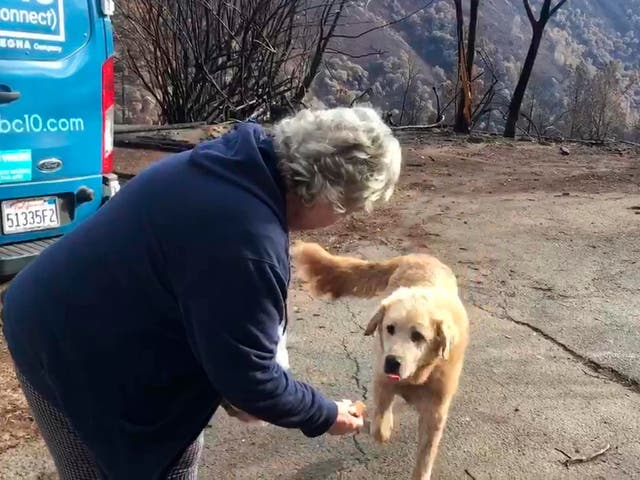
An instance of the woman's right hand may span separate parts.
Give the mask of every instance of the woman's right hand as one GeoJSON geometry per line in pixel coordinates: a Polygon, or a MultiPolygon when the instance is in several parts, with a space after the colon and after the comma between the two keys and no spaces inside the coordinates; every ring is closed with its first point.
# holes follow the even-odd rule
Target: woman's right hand
{"type": "Polygon", "coordinates": [[[338,415],[336,420],[332,427],[328,431],[329,434],[334,435],[347,435],[359,432],[363,427],[364,423],[363,417],[358,417],[353,414],[353,403],[349,400],[343,400],[336,403],[338,410],[338,415]]]}

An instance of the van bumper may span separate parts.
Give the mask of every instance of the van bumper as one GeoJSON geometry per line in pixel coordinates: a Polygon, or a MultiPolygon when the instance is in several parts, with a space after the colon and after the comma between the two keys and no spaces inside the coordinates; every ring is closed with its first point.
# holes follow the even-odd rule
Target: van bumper
{"type": "Polygon", "coordinates": [[[43,250],[56,242],[61,237],[53,237],[51,238],[43,239],[5,245],[0,246],[0,277],[9,277],[15,275],[39,255],[43,250]]]}
{"type": "MultiPolygon", "coordinates": [[[[70,191],[76,191],[83,186],[95,193],[99,193],[99,188],[102,187],[102,202],[97,204],[88,212],[84,213],[82,217],[76,217],[76,222],[54,232],[27,232],[23,236],[44,235],[50,235],[46,238],[37,238],[33,239],[25,238],[19,239],[13,243],[0,244],[0,280],[6,279],[15,275],[39,255],[44,249],[53,244],[62,236],[95,213],[93,209],[98,208],[116,195],[120,189],[119,178],[114,174],[104,174],[101,179],[101,184],[99,176],[90,182],[85,179],[72,179],[73,183],[71,188],[66,189],[70,191]]],[[[30,193],[30,196],[39,196],[46,195],[48,191],[30,193]]],[[[18,197],[27,195],[15,195],[18,197]]],[[[89,205],[88,202],[82,205],[89,205]]],[[[45,187],[50,188],[44,183],[45,187]]]]}

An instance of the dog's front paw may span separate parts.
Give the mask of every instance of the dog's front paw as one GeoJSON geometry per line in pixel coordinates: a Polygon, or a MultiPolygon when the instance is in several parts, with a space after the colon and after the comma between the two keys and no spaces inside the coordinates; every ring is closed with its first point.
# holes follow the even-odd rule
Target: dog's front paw
{"type": "Polygon", "coordinates": [[[390,413],[381,417],[377,417],[372,421],[371,430],[372,435],[375,441],[379,443],[387,443],[391,436],[393,428],[393,417],[390,413]]]}

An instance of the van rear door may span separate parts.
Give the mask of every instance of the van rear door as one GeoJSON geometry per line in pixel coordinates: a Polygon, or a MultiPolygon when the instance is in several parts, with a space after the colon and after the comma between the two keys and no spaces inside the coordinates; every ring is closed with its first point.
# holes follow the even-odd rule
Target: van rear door
{"type": "Polygon", "coordinates": [[[96,210],[102,201],[102,175],[111,165],[103,165],[104,117],[104,77],[112,74],[112,65],[108,60],[111,45],[109,21],[102,14],[95,0],[0,0],[0,200],[2,204],[2,229],[0,244],[30,240],[63,234],[96,210]]]}

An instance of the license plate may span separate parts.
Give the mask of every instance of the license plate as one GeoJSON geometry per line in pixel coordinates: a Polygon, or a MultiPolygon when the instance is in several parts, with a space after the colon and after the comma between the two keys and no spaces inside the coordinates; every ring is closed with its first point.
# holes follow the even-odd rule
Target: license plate
{"type": "Polygon", "coordinates": [[[11,234],[55,228],[60,226],[58,202],[55,197],[41,197],[6,201],[2,202],[2,222],[4,234],[11,234]]]}

